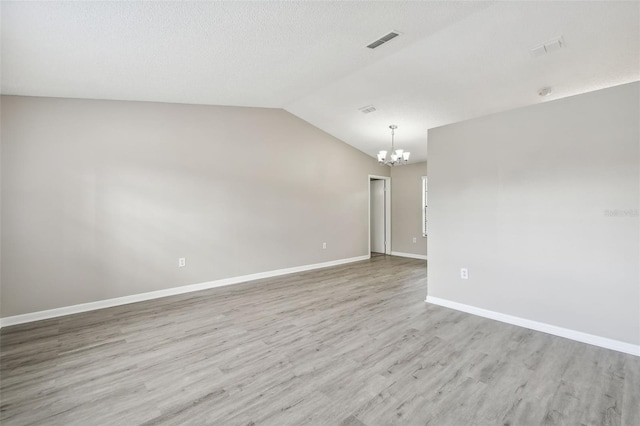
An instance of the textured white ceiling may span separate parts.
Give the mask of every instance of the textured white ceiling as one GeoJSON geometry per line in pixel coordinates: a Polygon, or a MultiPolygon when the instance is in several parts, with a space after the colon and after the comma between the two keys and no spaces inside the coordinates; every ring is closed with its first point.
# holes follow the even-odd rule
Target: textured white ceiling
{"type": "Polygon", "coordinates": [[[399,147],[411,150],[413,161],[426,160],[426,135],[429,128],[516,107],[542,102],[536,91],[549,84],[555,90],[547,100],[640,80],[640,2],[403,2],[301,2],[1,2],[2,41],[1,88],[2,94],[133,100],[283,108],[372,156],[390,143],[389,123],[397,124],[396,140],[399,147]],[[566,48],[534,59],[529,49],[561,34],[565,39],[566,48]],[[395,29],[404,35],[373,51],[363,46],[395,29]],[[379,110],[365,116],[357,108],[372,104],[379,110]]]}

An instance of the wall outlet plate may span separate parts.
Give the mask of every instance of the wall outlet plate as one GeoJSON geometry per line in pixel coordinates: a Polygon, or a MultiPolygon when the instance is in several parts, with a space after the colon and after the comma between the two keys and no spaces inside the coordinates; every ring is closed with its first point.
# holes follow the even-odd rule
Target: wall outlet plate
{"type": "Polygon", "coordinates": [[[461,268],[460,271],[460,278],[463,279],[468,279],[468,269],[466,268],[461,268]]]}

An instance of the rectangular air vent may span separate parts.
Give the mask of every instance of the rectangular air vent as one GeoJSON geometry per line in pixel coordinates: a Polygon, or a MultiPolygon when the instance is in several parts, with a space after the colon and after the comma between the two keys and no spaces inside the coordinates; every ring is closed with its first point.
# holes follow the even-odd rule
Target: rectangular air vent
{"type": "Polygon", "coordinates": [[[392,31],[384,36],[366,46],[367,48],[374,49],[387,42],[395,38],[401,34],[401,33],[396,31],[392,31]]]}
{"type": "Polygon", "coordinates": [[[363,113],[366,114],[376,111],[376,108],[372,105],[368,105],[370,106],[366,106],[358,109],[363,113]]]}
{"type": "Polygon", "coordinates": [[[538,46],[531,48],[530,52],[533,57],[538,57],[554,51],[556,51],[564,47],[564,40],[562,36],[555,39],[550,40],[538,46]]]}

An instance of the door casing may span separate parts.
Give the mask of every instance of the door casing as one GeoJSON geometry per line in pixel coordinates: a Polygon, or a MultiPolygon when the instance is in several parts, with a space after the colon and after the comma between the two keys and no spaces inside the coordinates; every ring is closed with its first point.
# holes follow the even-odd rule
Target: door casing
{"type": "Polygon", "coordinates": [[[371,180],[385,180],[385,249],[385,254],[390,255],[391,253],[391,177],[374,175],[368,175],[368,236],[369,234],[368,243],[368,253],[371,254],[371,180]]]}

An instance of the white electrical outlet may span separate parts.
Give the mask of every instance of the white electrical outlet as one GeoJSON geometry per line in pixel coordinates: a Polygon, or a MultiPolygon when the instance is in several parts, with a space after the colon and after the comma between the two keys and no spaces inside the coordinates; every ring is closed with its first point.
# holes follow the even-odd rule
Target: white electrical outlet
{"type": "Polygon", "coordinates": [[[468,279],[468,269],[466,268],[461,268],[460,271],[460,278],[463,279],[468,279]]]}
{"type": "Polygon", "coordinates": [[[324,249],[328,248],[327,247],[327,243],[325,242],[323,242],[322,247],[324,249]]]}
{"type": "Polygon", "coordinates": [[[179,258],[178,261],[178,267],[185,267],[186,265],[186,258],[179,258]]]}
{"type": "Polygon", "coordinates": [[[413,237],[413,243],[416,243],[417,242],[417,238],[415,237],[413,237]]]}

